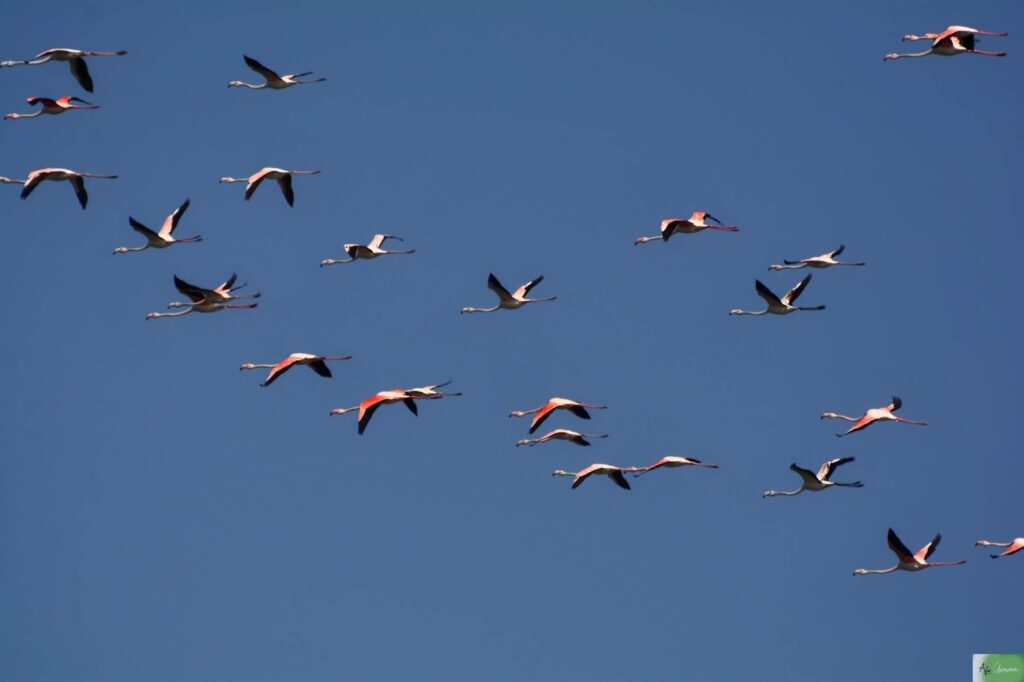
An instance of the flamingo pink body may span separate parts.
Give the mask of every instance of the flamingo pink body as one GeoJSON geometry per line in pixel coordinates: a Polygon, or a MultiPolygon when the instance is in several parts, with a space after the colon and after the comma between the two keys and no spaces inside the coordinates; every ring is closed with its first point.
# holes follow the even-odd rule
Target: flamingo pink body
{"type": "Polygon", "coordinates": [[[52,48],[39,53],[33,58],[29,60],[8,60],[0,62],[0,67],[9,67],[25,65],[38,65],[47,63],[51,61],[63,61],[68,63],[73,76],[83,89],[89,92],[93,92],[93,82],[84,58],[89,57],[112,56],[121,56],[128,53],[124,51],[107,52],[99,51],[89,51],[66,48],[52,48]]]}
{"type": "Polygon", "coordinates": [[[735,226],[724,225],[708,213],[701,211],[694,211],[689,219],[673,218],[662,219],[659,235],[647,237],[640,237],[635,240],[634,245],[638,245],[653,241],[668,241],[674,234],[693,234],[708,229],[723,231],[735,232],[740,229],[735,226]]]}
{"type": "Polygon", "coordinates": [[[343,360],[349,360],[352,356],[322,356],[305,353],[293,353],[276,364],[259,364],[247,363],[240,366],[240,370],[248,370],[262,368],[267,368],[271,370],[265,379],[260,385],[266,388],[280,376],[294,366],[305,365],[322,377],[331,378],[332,374],[326,363],[330,361],[343,360]]]}
{"type": "Polygon", "coordinates": [[[611,465],[599,463],[595,463],[578,472],[571,472],[559,469],[553,472],[552,476],[566,476],[574,478],[571,488],[574,489],[580,486],[585,480],[594,475],[603,475],[608,477],[620,487],[629,491],[630,486],[623,473],[640,471],[640,467],[619,467],[611,465]]]}
{"type": "Polygon", "coordinates": [[[606,406],[588,404],[565,398],[553,397],[541,407],[523,411],[514,411],[509,414],[510,417],[521,417],[531,414],[535,414],[528,432],[532,434],[555,410],[564,409],[583,419],[591,419],[586,408],[597,409],[606,409],[606,406]]]}
{"type": "Polygon", "coordinates": [[[27,118],[34,118],[43,115],[58,115],[67,111],[96,109],[101,108],[74,96],[65,96],[55,99],[40,97],[27,97],[26,102],[30,105],[41,105],[39,110],[29,114],[7,113],[3,118],[13,120],[27,118]],[[80,103],[85,106],[80,106],[74,102],[80,103]]]}
{"type": "Polygon", "coordinates": [[[894,415],[894,412],[902,407],[902,401],[898,396],[893,396],[892,403],[888,406],[870,409],[862,416],[857,418],[830,412],[826,412],[821,415],[821,419],[839,419],[856,423],[845,432],[837,435],[841,437],[864,429],[877,421],[893,421],[915,425],[926,426],[927,422],[911,420],[894,415]]]}
{"type": "Polygon", "coordinates": [[[996,559],[1006,557],[1015,554],[1024,550],[1024,537],[1018,537],[1011,541],[1007,542],[996,542],[985,540],[978,540],[975,546],[996,547],[1003,547],[1007,549],[998,554],[990,554],[991,558],[996,559]]]}
{"type": "Polygon", "coordinates": [[[894,566],[887,569],[854,569],[854,575],[878,574],[890,573],[899,570],[914,572],[935,567],[959,565],[966,564],[965,560],[950,562],[928,562],[927,560],[935,550],[941,541],[941,535],[937,534],[933,540],[923,547],[916,553],[911,553],[894,532],[890,527],[887,538],[889,548],[897,555],[898,563],[894,566]]]}
{"type": "Polygon", "coordinates": [[[1000,57],[1006,56],[1007,52],[997,51],[988,51],[976,49],[976,36],[987,36],[1004,37],[1009,35],[1005,32],[994,32],[984,31],[965,26],[951,26],[941,33],[927,33],[921,36],[913,35],[904,35],[903,41],[931,40],[932,44],[929,49],[918,53],[892,53],[885,55],[884,60],[893,60],[903,58],[925,57],[930,55],[947,56],[955,56],[961,54],[971,54],[1000,57]]]}

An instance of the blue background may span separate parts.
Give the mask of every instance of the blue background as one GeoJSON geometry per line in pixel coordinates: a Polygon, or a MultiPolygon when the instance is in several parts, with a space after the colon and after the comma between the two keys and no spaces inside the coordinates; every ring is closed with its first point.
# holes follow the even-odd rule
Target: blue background
{"type": "Polygon", "coordinates": [[[967,680],[972,652],[1020,652],[1021,558],[993,562],[972,542],[1022,535],[1020,443],[1021,68],[1019,3],[642,3],[186,3],[83,3],[11,4],[0,31],[5,60],[58,46],[129,51],[128,57],[90,59],[96,94],[83,93],[62,63],[0,71],[2,111],[28,111],[24,96],[80,95],[103,109],[0,124],[0,174],[17,178],[46,165],[122,176],[92,183],[84,213],[66,184],[47,183],[22,203],[16,185],[0,186],[0,284],[4,292],[4,394],[0,423],[0,675],[2,680],[668,679],[967,680]],[[786,317],[729,318],[729,308],[758,309],[755,276],[782,294],[803,272],[768,273],[768,264],[828,251],[841,243],[868,267],[818,271],[800,302],[829,309],[786,317]],[[144,315],[178,299],[171,274],[210,287],[235,272],[263,295],[258,309],[144,322],[144,315]],[[560,442],[516,449],[529,424],[506,416],[556,395],[610,405],[587,423],[561,413],[544,424],[612,435],[587,449],[560,442]],[[899,38],[955,23],[1012,33],[980,44],[1010,57],[881,61],[883,53],[926,48],[899,38]],[[574,491],[550,470],[599,463],[643,465],[671,453],[721,464],[721,470],[665,470],[638,480],[629,494],[599,478],[574,491]],[[327,416],[380,390],[452,380],[464,397],[380,410],[361,438],[352,417],[327,416]],[[884,534],[891,525],[914,551],[942,531],[935,561],[970,559],[964,567],[854,579],[852,568],[892,565],[884,534]],[[178,234],[204,234],[204,243],[112,257],[113,246],[140,244],[127,215],[154,227],[187,196],[193,201],[178,234]],[[865,488],[762,500],[763,490],[796,488],[791,461],[812,468],[834,456],[857,456],[836,480],[864,480],[865,488]],[[926,427],[883,424],[841,441],[820,411],[859,414],[896,394],[926,427]],[[241,362],[273,362],[294,351],[354,355],[327,381],[300,367],[266,390],[241,362]],[[462,305],[492,306],[488,271],[512,288],[543,272],[536,294],[559,301],[491,315],[459,316],[462,305]],[[380,230],[403,236],[417,254],[321,269],[316,264],[380,230]],[[259,80],[242,62],[243,52],[284,73],[313,70],[328,82],[276,92],[226,89],[229,79],[259,80]],[[244,203],[242,186],[216,183],[270,165],[324,171],[295,181],[294,209],[270,183],[244,203]],[[708,232],[633,248],[633,238],[702,209],[743,231],[708,232]]]}

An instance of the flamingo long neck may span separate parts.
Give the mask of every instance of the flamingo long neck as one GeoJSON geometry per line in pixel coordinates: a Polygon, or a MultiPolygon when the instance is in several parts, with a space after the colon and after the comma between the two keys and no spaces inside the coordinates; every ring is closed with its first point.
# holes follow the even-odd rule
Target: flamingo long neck
{"type": "Polygon", "coordinates": [[[930,48],[922,52],[916,53],[894,53],[888,56],[888,59],[893,60],[903,58],[925,57],[932,54],[933,50],[930,48]]]}
{"type": "Polygon", "coordinates": [[[321,267],[333,265],[338,264],[345,264],[349,263],[354,262],[355,258],[350,258],[346,260],[328,259],[321,261],[321,267]]]}
{"type": "Polygon", "coordinates": [[[245,87],[251,89],[263,89],[267,87],[267,83],[258,84],[252,84],[244,82],[238,81],[235,84],[236,87],[245,87]]]}
{"type": "Polygon", "coordinates": [[[895,571],[899,568],[898,564],[886,569],[861,569],[860,572],[862,574],[884,574],[891,573],[895,571]]]}
{"type": "Polygon", "coordinates": [[[17,119],[32,118],[37,117],[43,114],[44,110],[40,110],[30,114],[24,114],[12,113],[5,116],[5,118],[13,119],[17,119]]]}
{"type": "Polygon", "coordinates": [[[823,413],[821,417],[824,418],[836,419],[848,421],[855,422],[859,421],[859,418],[828,412],[830,413],[823,413]]]}
{"type": "Polygon", "coordinates": [[[656,241],[663,240],[663,237],[660,235],[655,235],[657,236],[640,237],[635,240],[634,245],[638,245],[647,243],[652,241],[656,241]]]}
{"type": "Polygon", "coordinates": [[[334,409],[330,411],[330,416],[338,415],[342,415],[358,410],[360,406],[354,406],[354,407],[334,409]]]}
{"type": "Polygon", "coordinates": [[[791,491],[769,491],[765,493],[765,497],[776,496],[792,496],[800,494],[804,491],[804,487],[801,486],[799,489],[791,491]]]}
{"type": "Polygon", "coordinates": [[[768,270],[775,271],[785,270],[792,269],[801,269],[806,267],[807,263],[797,263],[799,264],[770,265],[768,270]]]}
{"type": "Polygon", "coordinates": [[[272,368],[277,365],[271,364],[262,364],[248,363],[241,368],[243,369],[255,369],[272,368]]]}
{"type": "Polygon", "coordinates": [[[133,248],[129,247],[118,247],[114,250],[114,254],[143,251],[149,248],[149,244],[147,244],[142,246],[133,248]]]}
{"type": "Polygon", "coordinates": [[[564,471],[559,469],[554,471],[552,475],[555,476],[573,477],[576,478],[577,474],[573,472],[564,471]]]}
{"type": "Polygon", "coordinates": [[[497,305],[491,308],[481,308],[467,307],[462,310],[463,313],[487,313],[494,312],[500,309],[500,305],[497,305]]]}
{"type": "Polygon", "coordinates": [[[220,182],[223,183],[233,183],[248,182],[248,178],[221,177],[220,182]]]}
{"type": "Polygon", "coordinates": [[[980,540],[976,542],[976,546],[985,546],[1004,547],[1008,547],[1014,543],[1010,542],[996,542],[984,540],[980,540]]]}
{"type": "Polygon", "coordinates": [[[187,309],[180,312],[174,313],[150,313],[147,317],[147,319],[153,318],[170,317],[176,317],[186,315],[192,312],[192,307],[188,307],[187,309]]]}
{"type": "Polygon", "coordinates": [[[760,311],[755,311],[737,310],[731,311],[731,315],[745,315],[760,316],[764,315],[768,313],[767,309],[760,311]]]}

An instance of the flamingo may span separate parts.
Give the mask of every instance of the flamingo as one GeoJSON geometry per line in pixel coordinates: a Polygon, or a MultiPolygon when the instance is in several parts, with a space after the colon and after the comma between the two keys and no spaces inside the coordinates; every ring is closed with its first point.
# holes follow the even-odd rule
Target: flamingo
{"type": "Polygon", "coordinates": [[[662,458],[650,465],[640,468],[639,473],[634,474],[634,478],[662,467],[673,468],[688,466],[712,468],[716,469],[720,467],[716,464],[707,464],[698,459],[675,456],[667,456],[662,458]]]}
{"type": "Polygon", "coordinates": [[[700,211],[695,211],[688,220],[677,218],[667,218],[661,221],[660,234],[648,237],[640,237],[635,240],[634,245],[638,245],[653,241],[661,240],[667,242],[674,234],[693,234],[708,229],[733,232],[739,231],[738,227],[724,225],[710,214],[700,211]],[[707,224],[706,220],[710,220],[717,224],[707,224]]]}
{"type": "Polygon", "coordinates": [[[411,395],[403,389],[394,389],[378,392],[373,396],[363,401],[355,407],[331,409],[330,415],[341,415],[358,410],[358,434],[363,434],[374,413],[380,406],[393,403],[402,402],[413,414],[418,416],[418,409],[415,403],[416,397],[411,395]]]}
{"type": "Polygon", "coordinates": [[[867,263],[861,262],[844,262],[836,261],[835,257],[841,254],[844,250],[845,246],[841,244],[834,250],[821,255],[795,261],[783,260],[784,265],[769,265],[769,271],[776,271],[790,269],[801,269],[807,267],[818,269],[828,268],[834,266],[863,266],[867,263]]]}
{"type": "Polygon", "coordinates": [[[86,51],[67,48],[56,48],[43,51],[30,60],[8,60],[0,62],[0,68],[24,65],[38,65],[47,63],[51,61],[61,61],[68,62],[72,74],[82,88],[89,92],[93,92],[93,82],[84,58],[87,57],[122,56],[128,53],[124,50],[112,52],[86,51]]]}
{"type": "Polygon", "coordinates": [[[575,477],[570,488],[574,489],[581,485],[586,479],[592,475],[603,475],[607,476],[620,487],[629,490],[630,486],[623,473],[639,471],[640,467],[618,467],[606,464],[595,463],[578,472],[571,472],[559,469],[553,472],[551,476],[562,476],[575,477]]]}
{"type": "Polygon", "coordinates": [[[264,77],[266,82],[256,85],[236,80],[229,82],[228,87],[243,87],[256,90],[263,89],[281,90],[296,85],[327,81],[324,78],[302,81],[296,79],[313,74],[313,72],[306,72],[281,76],[249,56],[243,55],[245,62],[250,68],[264,77]]]}
{"type": "Polygon", "coordinates": [[[219,183],[247,183],[244,197],[247,202],[261,183],[267,179],[276,179],[279,186],[289,206],[294,206],[294,192],[292,188],[292,176],[318,174],[320,170],[288,170],[266,166],[247,178],[222,177],[219,183]]]}
{"type": "Polygon", "coordinates": [[[383,255],[415,254],[415,249],[405,250],[385,250],[381,247],[386,240],[391,239],[403,241],[399,236],[384,234],[375,234],[368,245],[354,244],[344,244],[343,249],[349,255],[349,259],[345,260],[326,259],[321,262],[321,267],[330,265],[350,263],[359,259],[373,259],[383,255]]]}
{"type": "Polygon", "coordinates": [[[845,457],[830,460],[822,464],[817,473],[800,467],[794,463],[788,467],[802,478],[801,487],[793,491],[781,492],[770,490],[765,492],[762,497],[777,496],[792,496],[797,495],[806,490],[814,492],[820,491],[834,486],[859,488],[864,486],[860,481],[848,483],[840,483],[829,480],[835,469],[844,464],[855,461],[855,457],[845,457]]]}
{"type": "Polygon", "coordinates": [[[537,299],[529,299],[525,297],[532,289],[544,280],[545,276],[541,275],[523,285],[510,294],[492,273],[488,279],[488,286],[499,298],[498,304],[491,308],[484,308],[466,307],[462,308],[461,313],[471,313],[494,312],[500,309],[514,310],[531,303],[552,301],[556,300],[557,296],[537,299]]]}
{"type": "Polygon", "coordinates": [[[845,432],[836,436],[841,437],[866,428],[876,421],[893,421],[917,425],[927,425],[927,422],[912,420],[896,416],[892,413],[902,407],[902,401],[898,396],[893,396],[891,405],[867,410],[863,416],[858,418],[843,415],[831,412],[826,412],[821,415],[821,419],[839,419],[856,423],[845,432]]]}
{"type": "Polygon", "coordinates": [[[193,312],[204,313],[209,313],[218,312],[225,309],[249,309],[257,307],[258,303],[238,304],[224,304],[207,301],[202,301],[190,304],[173,304],[176,306],[186,306],[185,310],[175,313],[161,313],[155,312],[147,314],[146,320],[164,317],[178,317],[186,315],[193,312]]]}
{"type": "Polygon", "coordinates": [[[24,185],[20,195],[21,199],[25,199],[44,181],[69,181],[83,210],[87,207],[88,197],[83,178],[108,179],[117,179],[118,175],[100,175],[59,168],[44,168],[31,171],[25,181],[16,181],[24,185]]]}
{"type": "Polygon", "coordinates": [[[1024,537],[1019,537],[1009,542],[994,542],[986,540],[977,540],[975,546],[996,547],[1004,547],[1009,548],[999,554],[990,554],[991,558],[996,559],[1012,555],[1024,549],[1024,537]]]}
{"type": "Polygon", "coordinates": [[[247,370],[263,368],[267,368],[271,370],[264,381],[259,386],[267,387],[292,367],[298,365],[305,365],[322,377],[331,378],[332,374],[326,362],[338,360],[350,360],[352,356],[322,356],[305,353],[293,353],[276,364],[261,364],[245,363],[240,366],[240,370],[247,370]]]}
{"type": "Polygon", "coordinates": [[[928,562],[927,560],[938,546],[941,540],[941,535],[937,534],[933,540],[919,550],[916,554],[912,554],[896,535],[891,527],[888,531],[888,547],[898,556],[898,564],[887,569],[854,569],[854,575],[877,574],[891,573],[897,570],[917,571],[933,567],[961,565],[966,564],[965,560],[953,562],[928,562]]]}
{"type": "Polygon", "coordinates": [[[585,408],[598,409],[604,409],[608,406],[587,404],[569,399],[553,397],[543,406],[529,410],[521,411],[512,411],[508,417],[521,417],[535,413],[529,431],[531,435],[556,409],[566,409],[578,417],[589,420],[591,417],[585,408]]]}
{"type": "Polygon", "coordinates": [[[553,440],[564,440],[582,446],[589,446],[592,444],[585,438],[608,438],[607,434],[600,435],[592,434],[584,434],[574,431],[566,429],[555,429],[538,438],[532,439],[525,439],[517,441],[516,446],[531,446],[553,440]]]}
{"type": "Polygon", "coordinates": [[[4,115],[5,120],[34,118],[44,114],[51,115],[57,115],[72,110],[79,110],[98,109],[99,107],[79,98],[71,96],[64,96],[56,99],[41,97],[30,97],[25,100],[31,107],[41,103],[40,109],[30,114],[9,113],[4,115]],[[72,102],[78,102],[86,106],[78,106],[72,102]]]}
{"type": "Polygon", "coordinates": [[[884,60],[892,60],[908,57],[922,57],[934,54],[941,56],[954,56],[959,54],[970,53],[986,56],[992,56],[1001,57],[1006,56],[1007,52],[998,52],[979,50],[975,48],[976,36],[994,36],[1003,37],[1009,34],[1005,32],[988,32],[964,26],[950,26],[940,34],[928,33],[921,36],[913,35],[904,35],[903,41],[932,40],[932,45],[928,50],[917,53],[892,53],[885,55],[884,60]]]}
{"type": "Polygon", "coordinates": [[[186,200],[166,218],[158,232],[153,231],[129,215],[129,223],[134,230],[146,238],[147,243],[139,247],[118,247],[114,249],[113,254],[142,251],[150,248],[166,248],[176,243],[202,242],[202,235],[184,238],[176,238],[172,236],[181,218],[190,205],[190,200],[186,198],[186,200]]]}
{"type": "Polygon", "coordinates": [[[224,304],[234,300],[249,298],[260,298],[261,292],[237,296],[232,294],[232,291],[242,290],[246,284],[235,287],[234,284],[237,279],[237,273],[233,273],[230,278],[213,289],[202,288],[191,284],[174,275],[174,283],[179,292],[191,299],[192,303],[172,303],[167,307],[175,307],[188,306],[201,301],[224,304]]]}
{"type": "Polygon", "coordinates": [[[448,385],[453,382],[450,380],[439,384],[405,389],[403,390],[406,394],[416,399],[439,399],[445,397],[454,397],[461,396],[462,392],[442,392],[435,390],[448,385]]]}
{"type": "Polygon", "coordinates": [[[769,306],[763,311],[748,311],[736,309],[730,311],[730,315],[751,315],[758,316],[768,314],[785,315],[797,311],[809,311],[824,310],[825,306],[798,307],[793,305],[811,280],[813,276],[809,274],[791,289],[780,299],[759,280],[755,280],[755,288],[757,293],[769,306]]]}

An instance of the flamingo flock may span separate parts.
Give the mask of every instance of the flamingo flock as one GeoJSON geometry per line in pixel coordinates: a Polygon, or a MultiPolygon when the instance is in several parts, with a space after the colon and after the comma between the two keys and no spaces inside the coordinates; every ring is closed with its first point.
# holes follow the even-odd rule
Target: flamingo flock
{"type": "MultiPolygon", "coordinates": [[[[258,307],[258,303],[238,301],[259,298],[261,293],[238,294],[246,285],[235,286],[238,274],[234,274],[214,288],[197,287],[174,274],[173,285],[188,300],[169,303],[167,307],[180,312],[149,312],[145,320],[258,307]]],[[[418,417],[418,402],[461,396],[461,392],[440,391],[451,381],[416,387],[381,390],[351,407],[330,409],[329,416],[357,413],[357,433],[363,435],[379,407],[400,403],[418,417]]],[[[660,469],[681,468],[719,469],[719,465],[670,454],[644,466],[595,463],[575,471],[554,469],[552,477],[572,477],[572,490],[593,476],[605,476],[621,489],[631,490],[626,473],[635,478],[660,469]]],[[[885,60],[934,55],[951,56],[967,53],[985,56],[1003,56],[1007,54],[977,49],[979,37],[1004,37],[1008,34],[952,25],[942,32],[903,36],[905,41],[931,40],[930,49],[918,53],[885,55],[885,60]]],[[[174,237],[174,233],[191,203],[186,198],[155,231],[129,215],[129,226],[146,240],[142,246],[114,248],[114,255],[168,247],[178,244],[202,242],[202,236],[174,237]]],[[[0,61],[0,67],[40,65],[55,61],[66,62],[79,85],[91,94],[94,85],[85,58],[126,55],[126,51],[106,52],[58,48],[42,51],[31,59],[0,61]]],[[[851,456],[830,458],[815,471],[792,464],[788,468],[800,477],[800,487],[790,491],[767,490],[762,497],[791,496],[838,487],[861,488],[861,481],[841,482],[830,480],[838,468],[856,460],[851,456]]],[[[85,179],[116,179],[118,175],[101,175],[62,168],[41,168],[30,172],[24,180],[0,177],[0,184],[22,184],[21,199],[26,199],[44,181],[69,181],[83,210],[88,202],[85,179]]],[[[889,548],[898,558],[897,564],[887,569],[855,569],[854,575],[881,574],[899,571],[917,572],[927,568],[961,565],[966,561],[929,562],[941,540],[940,534],[916,553],[911,553],[890,527],[887,538],[889,548]]],[[[293,367],[304,365],[324,379],[333,377],[328,363],[351,360],[351,355],[320,355],[296,352],[275,363],[244,363],[239,370],[269,369],[260,386],[268,387],[293,367]]],[[[796,312],[825,310],[825,305],[801,306],[795,305],[813,278],[808,274],[780,297],[759,280],[755,280],[755,291],[768,307],[759,311],[731,310],[729,315],[786,315],[796,312]]],[[[739,226],[726,225],[705,211],[694,211],[688,219],[668,218],[661,221],[659,235],[636,237],[634,246],[656,241],[668,242],[675,235],[692,235],[706,230],[739,233],[739,226]]],[[[509,292],[491,272],[486,285],[499,300],[492,308],[462,307],[461,313],[488,313],[503,310],[517,310],[530,304],[555,301],[558,297],[528,298],[531,291],[545,280],[542,274],[509,292]]],[[[511,411],[509,417],[533,416],[527,431],[531,435],[554,414],[565,413],[590,421],[592,410],[606,410],[607,406],[553,396],[537,408],[511,411]]],[[[265,180],[275,180],[288,205],[294,207],[293,177],[319,174],[320,170],[291,170],[267,166],[246,177],[221,177],[220,183],[246,183],[244,198],[247,202],[265,180]]],[[[322,77],[304,80],[312,71],[281,75],[245,54],[244,63],[263,78],[263,83],[229,82],[228,86],[256,90],[277,90],[327,81],[322,77]]],[[[386,241],[403,242],[402,237],[377,232],[368,244],[346,243],[342,247],[348,258],[321,260],[321,267],[387,256],[414,254],[416,249],[385,250],[386,241]]],[[[819,417],[854,422],[840,437],[863,430],[875,422],[888,421],[924,426],[928,423],[895,416],[903,402],[895,395],[888,406],[869,409],[859,418],[825,411],[819,417]]],[[[27,104],[40,107],[32,113],[8,113],[3,119],[12,120],[100,108],[74,95],[55,98],[27,97],[27,104]]],[[[841,244],[833,250],[817,256],[770,265],[768,270],[826,269],[838,266],[862,266],[866,263],[836,261],[846,247],[841,244]]],[[[593,447],[592,440],[607,439],[609,434],[589,434],[558,427],[541,436],[518,440],[515,447],[562,441],[578,446],[593,447]]],[[[1024,537],[1005,542],[978,540],[976,546],[1006,548],[992,558],[1008,557],[1024,550],[1024,537]]]]}

